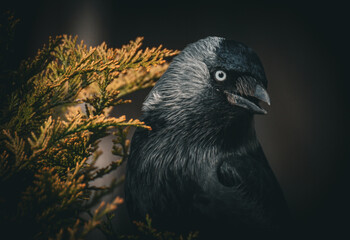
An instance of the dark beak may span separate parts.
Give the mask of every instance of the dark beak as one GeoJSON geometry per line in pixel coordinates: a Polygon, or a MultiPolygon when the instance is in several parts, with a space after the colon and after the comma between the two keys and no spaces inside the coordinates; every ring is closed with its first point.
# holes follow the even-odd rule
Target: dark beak
{"type": "Polygon", "coordinates": [[[250,111],[255,114],[265,114],[268,112],[257,104],[259,103],[254,103],[252,99],[251,98],[259,100],[264,102],[270,105],[270,99],[268,94],[266,90],[260,85],[256,85],[255,89],[251,94],[244,96],[243,96],[233,93],[226,91],[225,92],[228,101],[233,105],[241,107],[246,109],[250,111]]]}

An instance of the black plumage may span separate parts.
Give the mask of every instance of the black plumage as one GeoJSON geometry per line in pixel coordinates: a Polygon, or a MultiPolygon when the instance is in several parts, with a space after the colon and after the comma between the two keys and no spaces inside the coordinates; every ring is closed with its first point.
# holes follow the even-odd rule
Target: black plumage
{"type": "Polygon", "coordinates": [[[220,239],[224,237],[228,239],[245,239],[251,236],[272,235],[278,236],[288,223],[288,209],[279,185],[266,159],[262,149],[256,137],[253,118],[254,114],[266,114],[265,110],[259,106],[259,101],[270,102],[266,89],[267,82],[262,64],[254,51],[241,43],[217,37],[208,37],[189,45],[174,59],[167,70],[150,93],[144,103],[142,120],[152,127],[152,131],[137,129],[132,139],[130,155],[127,164],[125,191],[126,202],[131,219],[142,220],[149,213],[157,229],[178,232],[184,232],[198,229],[202,238],[220,239]]]}

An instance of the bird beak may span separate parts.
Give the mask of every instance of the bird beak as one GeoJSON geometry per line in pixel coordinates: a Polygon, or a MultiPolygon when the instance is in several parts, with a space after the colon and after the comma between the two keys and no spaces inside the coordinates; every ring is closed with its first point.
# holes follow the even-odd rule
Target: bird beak
{"type": "Polygon", "coordinates": [[[264,102],[270,105],[270,99],[268,94],[266,90],[260,85],[256,85],[255,90],[250,94],[246,96],[242,96],[226,91],[225,92],[228,101],[233,105],[241,107],[246,109],[250,111],[255,114],[266,114],[267,112],[266,110],[261,107],[256,103],[255,103],[247,98],[245,97],[252,97],[264,102]]]}
{"type": "Polygon", "coordinates": [[[266,90],[260,85],[256,85],[255,92],[253,96],[261,101],[265,102],[266,103],[270,106],[270,99],[268,94],[266,90]]]}

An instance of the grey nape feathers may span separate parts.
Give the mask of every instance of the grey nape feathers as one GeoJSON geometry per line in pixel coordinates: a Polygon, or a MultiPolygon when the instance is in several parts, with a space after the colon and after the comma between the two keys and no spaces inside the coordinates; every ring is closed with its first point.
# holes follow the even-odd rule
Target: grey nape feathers
{"type": "Polygon", "coordinates": [[[208,37],[189,45],[173,60],[168,69],[149,94],[143,105],[143,121],[152,127],[152,131],[137,129],[132,140],[131,150],[127,165],[125,188],[127,207],[132,220],[143,220],[148,213],[157,229],[183,233],[198,230],[201,238],[216,239],[244,239],[257,236],[279,236],[289,221],[288,209],[279,185],[266,159],[255,133],[253,115],[267,113],[259,105],[259,101],[270,103],[269,97],[266,91],[267,82],[262,64],[254,51],[241,43],[217,37],[208,37]]]}

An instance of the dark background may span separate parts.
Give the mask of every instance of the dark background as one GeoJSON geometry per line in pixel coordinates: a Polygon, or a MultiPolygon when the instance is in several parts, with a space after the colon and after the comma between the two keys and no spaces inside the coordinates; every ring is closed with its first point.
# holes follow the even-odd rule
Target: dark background
{"type": "MultiPolygon", "coordinates": [[[[283,189],[293,216],[299,225],[301,236],[339,238],[345,234],[349,225],[349,182],[347,176],[349,169],[348,115],[349,106],[347,69],[349,65],[349,39],[347,35],[349,23],[345,6],[335,1],[323,3],[319,1],[315,2],[296,1],[281,3],[277,1],[244,1],[228,3],[216,0],[210,2],[170,1],[65,1],[12,1],[1,5],[2,11],[9,9],[14,11],[16,17],[22,19],[16,30],[16,53],[11,57],[18,59],[33,56],[38,48],[48,41],[48,37],[63,34],[77,35],[89,45],[94,46],[104,41],[111,47],[118,47],[139,36],[145,36],[144,46],[157,46],[162,43],[166,48],[183,49],[187,44],[210,35],[220,36],[240,41],[253,48],[262,60],[269,83],[268,89],[272,103],[266,116],[256,116],[256,124],[257,132],[268,159],[283,189]]],[[[134,104],[115,109],[114,114],[127,114],[127,117],[139,117],[142,102],[149,90],[145,90],[131,95],[134,104]]],[[[111,139],[106,139],[101,146],[105,153],[100,164],[106,164],[113,157],[108,154],[111,139]]],[[[117,225],[124,227],[125,209],[121,208],[117,225]]],[[[121,188],[116,194],[123,193],[121,188]]]]}

